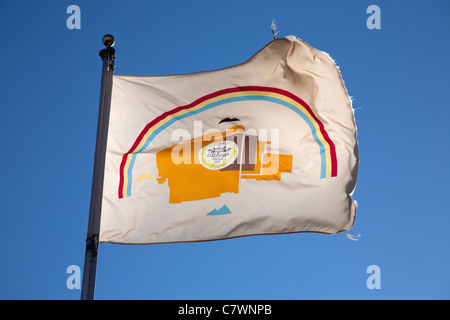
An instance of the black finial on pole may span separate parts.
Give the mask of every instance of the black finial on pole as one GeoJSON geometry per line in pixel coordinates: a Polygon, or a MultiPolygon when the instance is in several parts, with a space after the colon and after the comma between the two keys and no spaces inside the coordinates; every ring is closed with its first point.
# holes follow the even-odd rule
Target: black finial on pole
{"type": "Polygon", "coordinates": [[[101,50],[99,54],[103,61],[99,110],[97,131],[92,188],[86,244],[84,268],[81,297],[82,300],[93,300],[94,297],[97,261],[100,227],[101,210],[103,193],[104,173],[107,139],[111,100],[113,73],[115,65],[115,51],[112,47],[115,42],[113,35],[108,34],[103,37],[102,41],[106,48],[101,50]]]}
{"type": "Polygon", "coordinates": [[[102,41],[106,48],[107,47],[113,47],[115,43],[115,39],[113,35],[109,34],[107,34],[103,36],[102,41]]]}
{"type": "Polygon", "coordinates": [[[114,66],[115,56],[115,49],[111,47],[113,47],[115,43],[115,38],[111,34],[107,34],[103,36],[102,41],[106,48],[101,50],[99,54],[103,61],[106,58],[108,60],[107,65],[113,69],[114,69],[115,65],[114,66]]]}

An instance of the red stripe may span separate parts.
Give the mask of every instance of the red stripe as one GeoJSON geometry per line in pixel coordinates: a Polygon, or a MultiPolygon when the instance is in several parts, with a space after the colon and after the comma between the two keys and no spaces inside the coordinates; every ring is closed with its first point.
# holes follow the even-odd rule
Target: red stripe
{"type": "Polygon", "coordinates": [[[157,117],[145,126],[127,153],[123,155],[120,167],[119,198],[123,198],[124,174],[124,170],[125,164],[129,155],[137,151],[136,149],[139,145],[147,132],[156,124],[169,116],[183,110],[191,108],[207,100],[229,93],[248,91],[265,91],[280,94],[290,98],[302,105],[319,125],[320,132],[329,145],[330,149],[331,165],[331,176],[333,177],[337,176],[337,161],[335,145],[334,144],[325,130],[323,123],[319,120],[305,101],[293,94],[285,90],[271,87],[253,86],[245,86],[241,87],[229,88],[217,91],[202,97],[187,105],[178,107],[164,113],[157,117]]]}
{"type": "Polygon", "coordinates": [[[120,173],[119,186],[118,195],[119,199],[123,198],[123,194],[124,178],[124,169],[127,157],[128,157],[128,153],[127,153],[123,155],[121,164],[120,165],[120,173]]]}

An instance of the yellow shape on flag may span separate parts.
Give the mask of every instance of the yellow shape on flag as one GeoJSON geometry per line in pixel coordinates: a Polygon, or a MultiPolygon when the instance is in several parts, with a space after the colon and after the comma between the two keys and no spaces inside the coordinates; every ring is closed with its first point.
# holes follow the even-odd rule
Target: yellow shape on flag
{"type": "MultiPolygon", "coordinates": [[[[192,201],[220,197],[222,193],[239,193],[239,178],[247,179],[264,180],[281,180],[281,172],[292,172],[292,155],[283,155],[270,153],[265,150],[265,146],[270,144],[270,142],[255,141],[254,146],[244,135],[242,126],[235,126],[223,132],[218,132],[189,140],[162,150],[155,155],[159,174],[158,183],[162,184],[168,180],[168,185],[170,190],[169,203],[180,203],[184,201],[192,201]],[[221,170],[203,160],[206,154],[216,161],[228,159],[239,150],[246,155],[246,160],[240,155],[234,156],[233,163],[221,164],[221,170]],[[229,154],[223,151],[229,145],[229,154]],[[245,170],[249,165],[254,170],[245,170]],[[197,160],[201,155],[202,161],[197,160]],[[236,143],[231,142],[233,138],[236,143]]],[[[257,139],[256,135],[250,138],[257,139]]]]}
{"type": "Polygon", "coordinates": [[[152,174],[144,174],[146,173],[143,174],[137,178],[136,177],[135,182],[141,181],[144,180],[150,180],[154,178],[150,175],[152,174]]]}

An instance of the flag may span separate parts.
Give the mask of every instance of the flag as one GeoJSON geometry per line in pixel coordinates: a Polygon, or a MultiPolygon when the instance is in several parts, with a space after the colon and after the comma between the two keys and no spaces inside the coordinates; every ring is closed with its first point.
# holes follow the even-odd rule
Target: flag
{"type": "Polygon", "coordinates": [[[358,162],[355,120],[351,102],[337,66],[327,54],[294,37],[286,37],[269,43],[246,62],[226,69],[182,75],[158,76],[114,76],[108,134],[99,242],[135,244],[206,241],[253,235],[311,232],[331,234],[352,229],[355,220],[356,204],[352,197],[356,182],[358,162]]]}

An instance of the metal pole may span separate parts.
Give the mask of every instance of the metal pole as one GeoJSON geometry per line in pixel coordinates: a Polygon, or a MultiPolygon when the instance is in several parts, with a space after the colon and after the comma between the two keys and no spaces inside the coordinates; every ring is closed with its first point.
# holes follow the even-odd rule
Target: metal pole
{"type": "Polygon", "coordinates": [[[99,110],[96,142],[93,177],[88,225],[82,287],[81,296],[81,300],[94,300],[95,283],[97,265],[98,245],[103,191],[104,171],[108,130],[111,100],[112,86],[115,57],[115,51],[112,47],[114,44],[114,37],[108,34],[104,36],[102,41],[106,48],[101,50],[99,54],[103,61],[99,110]]]}

